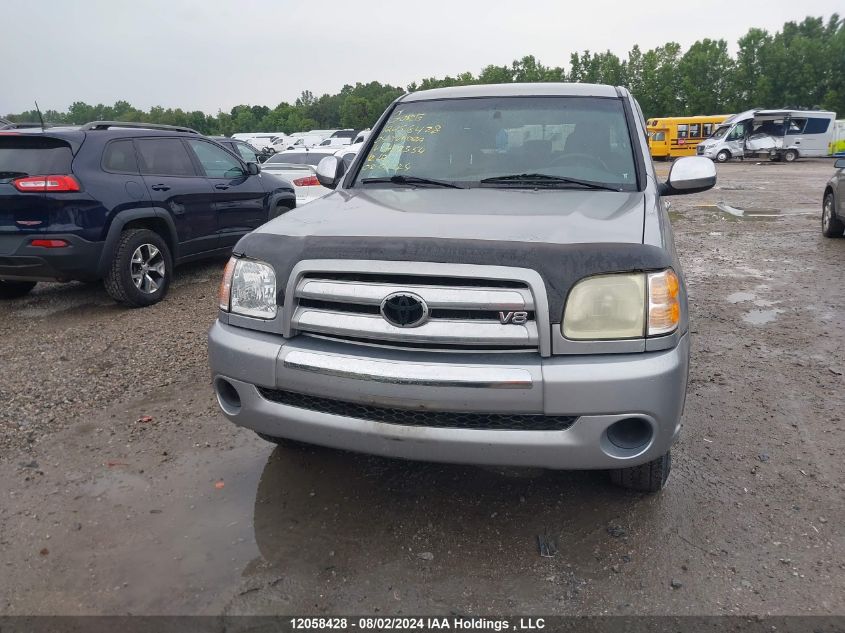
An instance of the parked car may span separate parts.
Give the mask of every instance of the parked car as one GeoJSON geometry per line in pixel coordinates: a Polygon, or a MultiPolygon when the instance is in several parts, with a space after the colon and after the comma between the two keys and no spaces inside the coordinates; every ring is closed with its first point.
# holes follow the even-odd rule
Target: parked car
{"type": "Polygon", "coordinates": [[[336,151],[334,155],[344,161],[347,169],[351,166],[353,160],[354,160],[361,148],[362,144],[356,145],[348,145],[336,151]]]}
{"type": "Polygon", "coordinates": [[[39,281],[104,280],[107,292],[118,301],[135,307],[155,303],[165,296],[176,264],[228,253],[241,236],[296,205],[292,186],[271,174],[260,174],[260,168],[188,128],[96,121],[76,130],[19,131],[0,134],[0,299],[26,295],[39,281]]]}
{"type": "Polygon", "coordinates": [[[323,158],[334,155],[336,149],[330,148],[319,150],[302,149],[285,151],[272,155],[262,166],[262,172],[273,174],[292,183],[296,194],[296,206],[301,206],[328,194],[330,190],[322,186],[316,178],[316,166],[323,158]]]}
{"type": "Polygon", "coordinates": [[[363,144],[369,136],[371,131],[369,128],[358,133],[354,138],[352,144],[353,145],[363,144]]]}
{"type": "Polygon", "coordinates": [[[320,148],[335,148],[335,149],[350,145],[352,139],[347,137],[332,137],[321,142],[315,147],[320,148]]]}
{"type": "Polygon", "coordinates": [[[393,102],[348,170],[338,156],[327,157],[318,164],[318,180],[333,192],[242,237],[224,274],[218,318],[209,335],[210,362],[219,406],[230,420],[272,441],[292,440],[400,458],[498,465],[610,470],[617,485],[657,492],[670,474],[670,448],[680,432],[688,376],[689,343],[686,290],[663,197],[706,190],[715,184],[715,165],[703,157],[683,157],[674,162],[666,182],[658,184],[640,108],[627,89],[600,85],[543,83],[468,86],[413,92],[393,102]]]}
{"type": "Polygon", "coordinates": [[[823,198],[822,229],[823,235],[827,237],[842,237],[845,229],[845,158],[837,158],[834,164],[836,171],[826,185],[823,198]]]}
{"type": "Polygon", "coordinates": [[[285,150],[310,148],[319,145],[324,140],[324,136],[308,134],[299,136],[292,137],[291,141],[285,148],[285,150]]]}
{"type": "Polygon", "coordinates": [[[247,163],[251,162],[262,163],[275,152],[267,148],[260,150],[251,145],[247,142],[242,140],[223,136],[213,136],[208,138],[210,138],[234,153],[247,163]]]}
{"type": "Polygon", "coordinates": [[[349,139],[349,144],[355,139],[358,134],[358,131],[350,128],[346,128],[348,129],[337,130],[333,132],[329,138],[337,139],[338,138],[342,138],[349,139]]]}
{"type": "Polygon", "coordinates": [[[263,150],[264,148],[272,146],[273,142],[277,137],[275,134],[255,134],[247,138],[238,140],[243,140],[259,150],[263,150]]]}

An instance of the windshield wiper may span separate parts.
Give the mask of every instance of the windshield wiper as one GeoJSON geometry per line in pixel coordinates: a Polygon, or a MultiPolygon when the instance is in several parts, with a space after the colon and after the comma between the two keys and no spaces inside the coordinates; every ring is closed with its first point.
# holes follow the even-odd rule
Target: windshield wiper
{"type": "Polygon", "coordinates": [[[486,178],[481,180],[479,184],[507,184],[541,186],[554,186],[559,184],[580,186],[586,188],[618,192],[622,191],[621,187],[608,185],[595,182],[566,177],[562,177],[538,173],[532,173],[528,174],[518,174],[508,175],[486,178]]]}
{"type": "Polygon", "coordinates": [[[361,184],[369,184],[388,183],[414,185],[429,185],[441,187],[464,189],[462,186],[446,181],[414,176],[397,175],[399,174],[388,177],[372,178],[366,178],[361,180],[361,184]]]}

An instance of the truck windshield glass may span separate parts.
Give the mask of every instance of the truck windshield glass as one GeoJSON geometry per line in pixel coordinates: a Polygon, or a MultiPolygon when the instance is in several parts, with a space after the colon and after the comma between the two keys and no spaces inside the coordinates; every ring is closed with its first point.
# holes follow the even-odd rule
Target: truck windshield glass
{"type": "Polygon", "coordinates": [[[464,187],[530,187],[536,184],[531,178],[502,180],[505,176],[538,175],[560,177],[556,184],[546,181],[543,188],[577,188],[578,184],[564,179],[580,180],[623,190],[637,190],[636,169],[622,101],[618,99],[575,97],[496,97],[424,101],[398,104],[376,138],[356,178],[356,184],[376,186],[395,186],[400,179],[389,180],[394,176],[403,176],[407,186],[412,178],[444,181],[464,187]]]}

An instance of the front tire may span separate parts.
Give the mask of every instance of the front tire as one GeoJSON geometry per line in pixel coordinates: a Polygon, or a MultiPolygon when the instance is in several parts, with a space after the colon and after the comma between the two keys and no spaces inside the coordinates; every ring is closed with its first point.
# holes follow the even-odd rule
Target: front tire
{"type": "Polygon", "coordinates": [[[719,163],[724,163],[730,160],[731,156],[730,152],[726,150],[722,150],[716,154],[716,161],[719,163]]]}
{"type": "Polygon", "coordinates": [[[845,231],[845,224],[836,215],[834,211],[834,196],[832,192],[828,192],[824,197],[822,218],[822,233],[825,237],[832,238],[841,237],[845,231]]]}
{"type": "Polygon", "coordinates": [[[158,234],[148,229],[128,229],[121,233],[109,270],[104,280],[105,289],[111,297],[121,303],[134,307],[141,307],[151,305],[163,299],[167,292],[172,274],[172,258],[167,242],[158,234]]]}
{"type": "Polygon", "coordinates": [[[794,162],[798,159],[799,155],[797,151],[793,149],[790,149],[783,153],[783,160],[788,163],[794,162]]]}
{"type": "Polygon", "coordinates": [[[0,280],[0,299],[10,299],[22,297],[29,293],[37,284],[37,282],[31,281],[22,281],[0,280]]]}
{"type": "Polygon", "coordinates": [[[671,453],[669,452],[650,462],[629,468],[616,469],[609,471],[610,479],[613,484],[627,489],[641,492],[654,493],[658,492],[665,486],[671,471],[671,453]]]}

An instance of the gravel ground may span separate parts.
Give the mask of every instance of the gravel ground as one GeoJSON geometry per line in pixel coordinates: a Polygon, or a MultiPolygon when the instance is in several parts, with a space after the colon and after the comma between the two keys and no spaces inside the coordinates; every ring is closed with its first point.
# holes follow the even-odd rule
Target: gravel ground
{"type": "Polygon", "coordinates": [[[833,171],[828,161],[801,161],[793,165],[742,163],[721,164],[717,189],[672,200],[672,220],[690,291],[693,353],[684,432],[674,452],[675,470],[665,491],[650,497],[614,490],[599,473],[498,469],[401,462],[320,449],[278,449],[227,422],[217,411],[207,377],[205,335],[215,315],[215,291],[223,261],[184,267],[164,304],[138,311],[116,307],[99,286],[42,284],[29,297],[0,304],[0,565],[0,614],[376,613],[699,614],[844,614],[845,572],[843,436],[845,299],[842,292],[845,240],[825,240],[819,233],[821,187],[833,171]],[[537,536],[555,541],[559,551],[552,559],[538,556],[537,536]]]}

